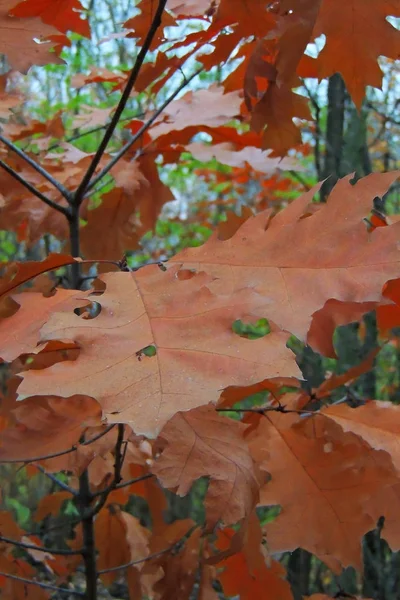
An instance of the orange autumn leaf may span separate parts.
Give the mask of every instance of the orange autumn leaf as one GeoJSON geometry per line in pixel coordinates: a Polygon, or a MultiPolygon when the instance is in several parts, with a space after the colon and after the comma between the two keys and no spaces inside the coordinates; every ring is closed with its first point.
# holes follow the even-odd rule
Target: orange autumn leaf
{"type": "Polygon", "coordinates": [[[16,17],[40,17],[43,22],[56,28],[63,33],[67,33],[68,29],[83,36],[90,37],[90,30],[88,20],[82,20],[80,16],[84,9],[79,0],[25,0],[18,4],[12,9],[10,14],[16,17]]]}
{"type": "Polygon", "coordinates": [[[49,515],[56,517],[59,513],[64,502],[72,499],[71,493],[64,491],[58,491],[43,497],[40,501],[37,507],[34,518],[36,522],[40,522],[49,515]]]}
{"type": "Polygon", "coordinates": [[[168,444],[163,451],[160,458],[155,461],[152,470],[159,479],[164,487],[174,490],[179,495],[183,496],[187,494],[195,480],[204,476],[210,476],[210,481],[205,501],[207,526],[212,529],[220,519],[226,524],[233,524],[248,517],[257,503],[259,488],[263,479],[254,465],[243,437],[244,427],[241,423],[231,421],[219,415],[210,407],[203,407],[184,413],[178,413],[165,425],[159,437],[168,444]]]}
{"type": "Polygon", "coordinates": [[[352,0],[340,5],[334,0],[323,0],[314,31],[315,38],[323,33],[327,37],[325,46],[318,56],[318,70],[320,79],[329,76],[336,72],[340,72],[346,84],[348,90],[356,106],[360,109],[367,85],[381,88],[382,72],[377,60],[382,55],[395,60],[399,55],[400,38],[398,30],[387,21],[388,16],[400,16],[399,10],[391,0],[352,0]],[[368,39],[368,52],[364,45],[368,39]]]}
{"type": "Polygon", "coordinates": [[[270,473],[271,479],[260,491],[260,505],[280,505],[281,511],[277,518],[265,526],[270,552],[281,552],[301,547],[316,555],[334,570],[350,565],[359,567],[361,563],[361,538],[368,531],[374,528],[379,515],[376,511],[380,509],[369,502],[378,491],[390,488],[397,480],[389,455],[377,452],[352,432],[347,433],[325,416],[319,414],[307,419],[302,419],[297,415],[284,415],[269,413],[266,417],[260,420],[249,430],[248,440],[254,461],[270,473]]]}
{"type": "Polygon", "coordinates": [[[229,307],[225,296],[214,294],[210,289],[212,281],[206,273],[191,274],[189,279],[179,277],[180,270],[175,266],[163,271],[156,264],[132,273],[115,273],[102,276],[107,290],[100,296],[96,294],[95,300],[102,308],[96,319],[84,320],[72,312],[54,314],[42,329],[42,341],[59,338],[61,331],[63,339],[72,337],[84,352],[76,361],[56,364],[48,369],[27,372],[19,390],[20,398],[27,395],[42,394],[51,389],[57,389],[56,394],[64,397],[76,395],[74,390],[86,391],[99,400],[108,422],[126,422],[135,432],[155,437],[167,420],[180,410],[186,410],[218,399],[220,390],[231,384],[238,385],[280,375],[294,376],[299,373],[294,356],[286,346],[287,334],[274,329],[265,339],[249,340],[237,336],[231,328],[235,319],[246,314],[247,302],[251,295],[245,289],[229,307]],[[214,354],[208,351],[209,335],[213,336],[214,354]],[[156,351],[147,356],[143,351],[152,345],[156,351]],[[262,347],[262,357],[254,355],[262,347]],[[182,328],[183,322],[187,322],[188,328],[182,328]]]}
{"type": "Polygon", "coordinates": [[[12,68],[22,73],[26,73],[32,65],[41,65],[49,63],[60,63],[64,62],[54,53],[49,52],[55,44],[51,43],[45,43],[39,44],[34,40],[38,38],[47,38],[52,34],[57,33],[57,29],[52,25],[45,24],[42,20],[36,17],[30,18],[21,18],[11,16],[12,9],[15,7],[15,0],[1,0],[0,5],[0,53],[7,56],[12,68]]]}

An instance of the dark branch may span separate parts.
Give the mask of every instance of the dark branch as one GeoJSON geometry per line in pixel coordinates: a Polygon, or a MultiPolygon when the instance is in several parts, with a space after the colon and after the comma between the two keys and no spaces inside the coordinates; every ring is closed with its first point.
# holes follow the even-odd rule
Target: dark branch
{"type": "Polygon", "coordinates": [[[122,570],[134,565],[149,561],[160,556],[164,554],[180,548],[183,544],[190,536],[197,527],[196,524],[189,529],[185,535],[170,546],[162,550],[149,555],[146,557],[139,559],[133,560],[128,563],[107,569],[102,570],[98,571],[99,575],[106,573],[114,572],[122,570]]]}
{"type": "Polygon", "coordinates": [[[67,218],[69,215],[69,210],[65,207],[61,206],[50,199],[27,181],[6,163],[2,160],[0,160],[0,166],[10,175],[37,197],[50,207],[65,215],[67,218]]]}
{"type": "MultiPolygon", "coordinates": [[[[2,463],[6,464],[13,463],[30,463],[42,460],[46,460],[59,457],[76,451],[79,447],[79,444],[68,449],[50,454],[40,456],[31,458],[21,459],[14,459],[4,460],[0,461],[0,465],[2,463]]],[[[84,446],[89,445],[101,438],[105,435],[112,430],[115,425],[113,424],[107,427],[104,431],[98,434],[92,438],[80,444],[84,446]]]]}
{"type": "Polygon", "coordinates": [[[50,479],[53,482],[60,487],[65,491],[69,492],[71,495],[76,497],[78,495],[78,491],[73,488],[72,488],[67,484],[60,480],[53,474],[46,471],[43,467],[39,465],[35,465],[38,470],[44,475],[50,479]]]}
{"type": "MultiPolygon", "coordinates": [[[[126,450],[127,449],[123,450],[124,424],[118,424],[118,436],[115,449],[114,478],[110,485],[101,492],[100,499],[94,508],[91,510],[90,514],[92,517],[99,513],[105,504],[110,493],[120,484],[121,480],[121,473],[126,450]]],[[[92,499],[94,496],[92,494],[92,499]]]]}
{"type": "Polygon", "coordinates": [[[113,157],[110,161],[98,174],[91,182],[88,186],[87,191],[91,190],[113,167],[129,150],[135,142],[139,140],[141,137],[150,127],[158,117],[175,98],[188,84],[191,81],[202,71],[202,67],[193,73],[190,77],[184,79],[182,83],[165,101],[131,138],[113,157]]]}
{"type": "Polygon", "coordinates": [[[60,587],[42,582],[37,581],[28,579],[7,573],[3,572],[0,572],[0,576],[2,576],[14,580],[30,585],[35,585],[44,589],[49,589],[54,591],[68,594],[72,594],[80,597],[85,598],[85,593],[76,591],[71,589],[65,588],[60,587]]]}
{"type": "Polygon", "coordinates": [[[41,175],[59,191],[64,198],[69,202],[71,198],[71,193],[59,182],[42,167],[31,158],[25,152],[19,148],[9,140],[0,134],[0,141],[6,145],[9,149],[15,153],[34,169],[37,172],[41,175]]]}
{"type": "Polygon", "coordinates": [[[277,412],[287,414],[293,413],[298,414],[304,414],[311,415],[315,411],[300,410],[292,409],[288,409],[283,405],[276,406],[272,406],[255,408],[216,408],[216,412],[235,412],[237,413],[246,412],[264,415],[265,413],[272,412],[277,412]]]}
{"type": "Polygon", "coordinates": [[[194,528],[192,528],[185,536],[176,542],[172,545],[162,550],[149,555],[146,557],[139,559],[133,560],[128,563],[107,569],[99,570],[98,573],[99,575],[107,573],[119,571],[141,563],[146,562],[158,557],[171,551],[180,546],[183,542],[190,534],[194,528]]]}
{"type": "Polygon", "coordinates": [[[120,100],[109,125],[85,175],[75,194],[74,199],[75,204],[79,206],[82,201],[98,165],[118,124],[139,74],[145,58],[150,48],[152,42],[157,30],[161,24],[162,15],[167,2],[167,0],[159,0],[158,7],[156,11],[151,25],[144,41],[142,48],[138,54],[120,100]]]}
{"type": "MultiPolygon", "coordinates": [[[[105,124],[97,126],[93,128],[82,131],[64,140],[66,143],[70,143],[87,136],[105,129],[109,126],[110,122],[109,120],[105,124]]],[[[144,117],[145,113],[141,112],[120,119],[120,123],[134,119],[140,119],[144,117]]],[[[62,140],[56,142],[47,148],[46,152],[49,152],[61,146],[62,140]]]]}
{"type": "MultiPolygon", "coordinates": [[[[131,479],[114,486],[113,490],[120,489],[127,487],[148,479],[154,477],[154,474],[150,473],[147,473],[147,474],[140,476],[131,479]]],[[[105,491],[107,490],[101,490],[93,494],[93,497],[102,496],[105,491]]]]}
{"type": "Polygon", "coordinates": [[[0,541],[11,544],[16,547],[28,550],[35,550],[40,552],[53,554],[56,555],[67,556],[78,555],[82,554],[82,550],[55,549],[42,547],[32,544],[14,540],[0,535],[0,541]]]}

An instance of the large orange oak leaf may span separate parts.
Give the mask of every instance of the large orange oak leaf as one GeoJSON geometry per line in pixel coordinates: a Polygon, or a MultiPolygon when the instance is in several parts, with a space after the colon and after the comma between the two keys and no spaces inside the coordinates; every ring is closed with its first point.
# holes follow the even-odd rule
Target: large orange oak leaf
{"type": "Polygon", "coordinates": [[[382,55],[395,60],[399,57],[400,47],[400,32],[386,20],[388,16],[400,17],[399,4],[390,0],[349,0],[343,3],[336,0],[323,0],[313,34],[316,38],[323,33],[326,37],[326,43],[317,60],[320,79],[327,77],[339,71],[343,77],[349,92],[357,107],[361,108],[366,86],[381,87],[382,79],[382,72],[378,63],[378,58],[382,55]]]}
{"type": "Polygon", "coordinates": [[[14,295],[13,298],[19,308],[13,315],[12,319],[8,318],[0,319],[0,358],[6,361],[10,362],[20,355],[26,353],[30,353],[37,341],[40,328],[47,320],[49,316],[55,309],[62,310],[70,306],[76,307],[76,302],[73,304],[73,298],[76,294],[75,290],[58,289],[55,295],[46,298],[42,294],[35,292],[27,292],[14,295]]]}
{"type": "Polygon", "coordinates": [[[165,487],[172,490],[181,496],[186,496],[195,480],[207,476],[211,479],[205,501],[207,525],[212,529],[220,519],[228,525],[249,517],[258,500],[259,490],[263,477],[254,464],[243,436],[246,427],[242,424],[218,415],[212,407],[206,406],[182,413],[178,413],[165,425],[159,437],[168,444],[151,469],[165,487]]]}
{"type": "Polygon", "coordinates": [[[170,103],[159,119],[150,130],[150,134],[153,140],[164,145],[169,144],[188,143],[199,130],[219,128],[231,120],[240,115],[240,106],[242,101],[239,93],[235,91],[224,94],[223,88],[214,84],[207,89],[199,90],[195,92],[189,92],[182,97],[170,103]]]}
{"type": "Polygon", "coordinates": [[[86,460],[85,454],[93,452],[90,447],[80,446],[81,450],[62,454],[64,450],[68,452],[73,446],[78,446],[81,436],[88,427],[101,425],[101,411],[97,402],[89,397],[81,397],[77,396],[69,399],[53,397],[29,398],[16,404],[10,414],[10,425],[1,432],[0,455],[0,461],[27,462],[61,452],[61,456],[44,460],[47,469],[55,471],[63,469],[78,470],[82,465],[86,466],[92,456],[86,460]],[[80,456],[81,451],[84,455],[80,456]]]}
{"type": "MultiPolygon", "coordinates": [[[[351,185],[351,175],[341,179],[334,188],[326,204],[315,212],[307,210],[315,189],[294,200],[288,207],[273,217],[266,211],[248,219],[231,238],[222,242],[215,233],[203,246],[184,250],[169,260],[188,269],[206,271],[213,279],[212,289],[214,293],[230,293],[233,297],[245,288],[253,291],[253,314],[270,319],[280,327],[305,340],[314,313],[324,307],[327,312],[331,305],[324,306],[328,299],[334,299],[349,303],[363,303],[380,300],[382,287],[385,282],[398,274],[400,257],[398,246],[400,223],[377,229],[370,234],[363,220],[369,213],[375,196],[381,197],[392,183],[398,178],[399,172],[372,174],[351,185]]],[[[347,310],[342,322],[349,322],[361,313],[358,305],[354,304],[354,310],[347,310]]],[[[329,332],[324,321],[324,335],[332,335],[333,329],[329,332]]]]}
{"type": "Polygon", "coordinates": [[[0,53],[6,55],[12,68],[22,73],[26,73],[32,65],[44,65],[50,63],[64,63],[56,54],[49,52],[55,43],[37,43],[34,39],[41,38],[45,38],[58,32],[54,26],[45,24],[42,20],[36,17],[21,18],[10,16],[11,10],[15,5],[15,0],[0,0],[0,53]]]}
{"type": "MultiPolygon", "coordinates": [[[[92,296],[101,309],[97,317],[89,320],[76,315],[73,311],[54,313],[41,330],[40,342],[54,340],[71,341],[80,347],[80,354],[76,362],[58,363],[48,369],[27,372],[19,389],[20,399],[32,395],[54,394],[65,397],[81,394],[89,395],[101,402],[104,417],[110,422],[128,423],[135,432],[155,437],[166,422],[176,413],[218,400],[220,391],[229,385],[249,385],[270,377],[300,375],[294,356],[286,346],[288,335],[275,329],[262,339],[248,340],[235,334],[231,326],[236,319],[245,318],[253,293],[245,288],[234,295],[212,292],[213,280],[206,274],[182,270],[175,264],[164,272],[155,264],[133,273],[114,273],[101,276],[107,288],[103,295],[92,296]],[[153,356],[148,356],[143,351],[154,345],[153,356]]],[[[87,293],[77,293],[78,302],[87,297],[87,293]]]]}
{"type": "MultiPolygon", "coordinates": [[[[98,570],[109,569],[128,563],[133,560],[145,558],[149,553],[148,545],[149,547],[150,532],[141,525],[138,519],[114,505],[111,505],[102,509],[96,518],[94,528],[96,540],[96,546],[99,552],[98,561],[98,570]]],[[[102,579],[108,584],[112,583],[118,575],[119,571],[111,571],[110,573],[103,574],[102,579]]]]}
{"type": "Polygon", "coordinates": [[[116,187],[103,196],[101,204],[97,209],[87,211],[88,224],[81,230],[82,247],[86,257],[90,259],[100,259],[104,258],[118,260],[128,251],[138,247],[140,238],[150,229],[154,227],[158,216],[164,204],[175,198],[169,188],[160,180],[156,164],[152,157],[141,157],[138,161],[132,162],[121,160],[112,170],[116,183],[116,187]],[[106,236],[104,232],[104,222],[109,226],[106,236]]]}
{"type": "Polygon", "coordinates": [[[356,408],[351,408],[345,404],[329,406],[321,411],[324,415],[338,424],[344,431],[348,431],[357,435],[366,441],[369,445],[377,450],[385,450],[390,456],[396,469],[400,471],[400,449],[399,445],[400,425],[400,407],[388,401],[371,401],[363,405],[356,408]]]}
{"type": "MultiPolygon", "coordinates": [[[[238,551],[217,563],[218,573],[218,578],[222,586],[225,595],[238,597],[242,600],[252,600],[256,598],[262,600],[293,600],[289,582],[285,580],[285,568],[277,561],[269,559],[264,551],[265,547],[262,544],[263,536],[258,519],[254,514],[249,521],[242,547],[238,551]]],[[[234,546],[236,533],[228,528],[217,532],[217,539],[216,546],[222,552],[222,556],[234,546]]]]}
{"type": "Polygon", "coordinates": [[[48,271],[54,270],[72,264],[80,260],[68,255],[51,253],[42,262],[34,261],[30,261],[23,263],[10,263],[3,280],[1,281],[0,290],[0,296],[5,296],[15,289],[31,280],[37,276],[48,271]]]}
{"type": "Polygon", "coordinates": [[[9,13],[16,17],[40,17],[43,22],[56,28],[63,33],[70,31],[77,33],[83,36],[90,37],[90,29],[88,20],[83,20],[80,15],[84,10],[80,0],[24,0],[15,6],[9,13]]]}
{"type": "MultiPolygon", "coordinates": [[[[374,528],[382,510],[382,504],[371,505],[370,501],[380,489],[384,493],[397,483],[397,478],[389,456],[383,452],[378,452],[354,434],[345,432],[336,423],[319,414],[305,419],[295,415],[270,413],[250,429],[247,439],[255,462],[269,472],[272,479],[260,490],[261,505],[280,505],[281,511],[277,518],[265,526],[270,552],[290,551],[300,546],[317,556],[335,570],[351,565],[361,568],[361,538],[368,531],[374,528]]],[[[288,404],[283,397],[282,402],[288,404]]]]}

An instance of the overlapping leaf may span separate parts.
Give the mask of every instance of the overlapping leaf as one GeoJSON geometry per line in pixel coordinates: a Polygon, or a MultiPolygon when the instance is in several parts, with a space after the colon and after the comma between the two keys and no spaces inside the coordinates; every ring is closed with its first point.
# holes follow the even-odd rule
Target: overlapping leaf
{"type": "MultiPolygon", "coordinates": [[[[281,511],[278,517],[266,526],[269,547],[272,552],[281,552],[301,547],[315,554],[335,570],[350,565],[361,567],[361,538],[368,531],[374,528],[383,508],[382,497],[389,494],[392,501],[391,486],[396,484],[397,478],[388,453],[378,453],[353,433],[344,433],[340,427],[322,415],[301,420],[299,416],[269,414],[267,418],[263,418],[249,434],[249,441],[254,460],[271,474],[271,479],[261,491],[261,505],[280,505],[281,511]],[[381,492],[380,502],[374,502],[374,495],[381,492]]],[[[399,545],[399,523],[395,521],[395,534],[390,539],[399,545]]],[[[398,499],[394,502],[398,511],[398,499]]]]}
{"type": "Polygon", "coordinates": [[[248,519],[258,499],[258,492],[263,478],[253,463],[246,443],[243,438],[244,426],[240,423],[230,421],[219,415],[210,407],[203,407],[184,413],[177,413],[166,425],[159,436],[166,441],[168,445],[152,468],[164,487],[171,489],[183,497],[188,493],[194,481],[200,477],[209,476],[210,481],[205,502],[208,526],[213,528],[220,519],[226,524],[233,524],[243,519],[248,519]]]}
{"type": "MultiPolygon", "coordinates": [[[[174,266],[165,272],[155,265],[133,273],[113,273],[102,277],[106,287],[105,293],[94,298],[101,308],[100,314],[94,319],[83,319],[72,312],[54,313],[42,330],[41,341],[58,340],[72,340],[82,349],[78,361],[59,363],[45,370],[26,373],[19,390],[21,396],[52,393],[65,397],[85,392],[99,400],[108,421],[129,423],[135,432],[154,436],[175,413],[217,400],[221,390],[228,385],[250,384],[265,378],[281,375],[296,376],[299,372],[292,353],[286,347],[287,334],[274,330],[263,339],[250,340],[239,337],[232,331],[232,324],[238,318],[245,317],[253,293],[244,289],[234,296],[212,292],[212,279],[205,273],[194,274],[174,266]],[[152,344],[156,350],[148,357],[143,351],[152,344]]],[[[88,294],[80,294],[79,299],[85,298],[88,294]]]]}

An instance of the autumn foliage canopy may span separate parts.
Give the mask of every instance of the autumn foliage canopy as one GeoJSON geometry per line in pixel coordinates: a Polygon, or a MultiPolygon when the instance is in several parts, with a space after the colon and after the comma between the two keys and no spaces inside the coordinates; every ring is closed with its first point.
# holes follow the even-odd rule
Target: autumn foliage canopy
{"type": "Polygon", "coordinates": [[[385,0],[187,0],[141,0],[116,36],[135,41],[136,52],[131,71],[109,71],[94,66],[74,75],[75,90],[105,83],[120,99],[110,110],[82,106],[74,118],[74,128],[104,126],[98,150],[87,154],[65,138],[63,115],[21,123],[17,110],[28,99],[14,81],[34,67],[64,63],[60,52],[71,43],[66,33],[91,38],[90,20],[81,0],[0,0],[0,50],[6,61],[0,80],[0,229],[13,232],[28,249],[49,234],[60,243],[42,259],[5,263],[0,282],[0,357],[10,373],[0,410],[0,461],[24,467],[29,478],[42,474],[61,485],[40,499],[35,517],[38,522],[57,514],[68,501],[79,516],[63,548],[48,548],[40,537],[23,530],[9,510],[0,511],[0,587],[4,598],[49,598],[57,587],[94,600],[100,585],[109,586],[123,576],[132,599],[189,599],[195,588],[201,600],[217,600],[219,592],[245,600],[290,600],[293,596],[279,555],[303,547],[337,573],[347,567],[362,568],[361,538],[384,516],[383,536],[393,550],[400,550],[400,407],[368,397],[357,407],[331,401],[331,393],[369,370],[378,351],[342,375],[328,375],[322,385],[309,391],[289,342],[292,336],[325,357],[336,357],[332,339],[337,326],[351,323],[375,309],[381,338],[400,323],[400,222],[366,223],[376,198],[382,198],[397,180],[400,172],[376,172],[357,180],[351,173],[338,181],[326,202],[317,202],[320,183],[281,208],[269,207],[228,216],[202,246],[185,248],[170,258],[134,269],[126,256],[156,224],[159,213],[175,197],[159,173],[159,166],[178,164],[182,152],[190,152],[200,161],[216,160],[266,175],[279,168],[296,170],[303,123],[313,124],[308,101],[298,90],[302,78],[321,80],[339,72],[356,107],[360,110],[367,86],[380,87],[382,78],[378,57],[399,58],[399,32],[386,18],[400,16],[399,4],[385,0]],[[170,495],[186,496],[200,478],[206,478],[203,523],[187,518],[168,522],[164,517],[170,495]],[[117,135],[128,100],[147,90],[152,98],[140,116],[123,121],[123,137],[117,135]],[[267,318],[269,333],[255,340],[237,333],[234,322],[254,323],[267,318]],[[195,78],[217,66],[230,66],[227,76],[205,89],[196,89],[195,78]],[[133,497],[146,503],[152,521],[147,527],[128,510],[133,497]],[[278,516],[262,524],[258,518],[259,507],[280,507],[278,516]],[[306,52],[307,45],[323,34],[326,44],[315,58],[306,52]],[[86,572],[86,589],[74,589],[75,574],[86,572]],[[245,398],[262,391],[264,403],[250,406],[245,398]],[[185,21],[202,25],[171,36],[185,21]]]}

